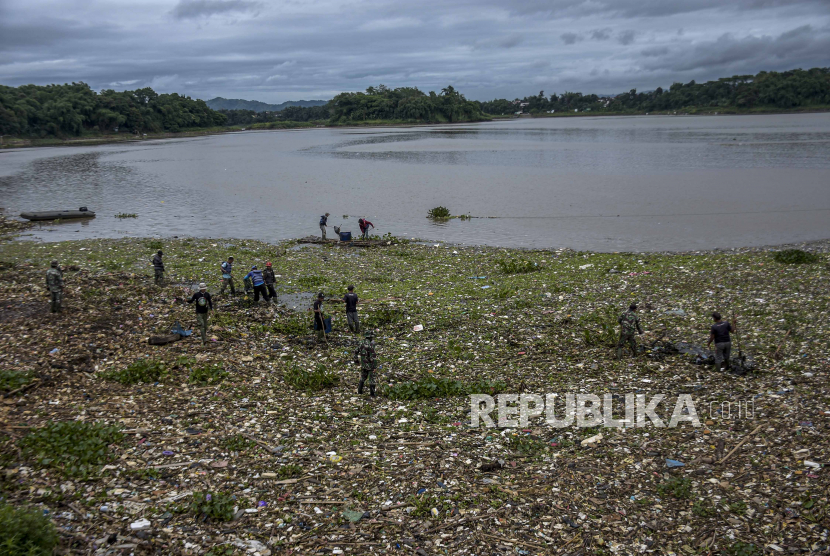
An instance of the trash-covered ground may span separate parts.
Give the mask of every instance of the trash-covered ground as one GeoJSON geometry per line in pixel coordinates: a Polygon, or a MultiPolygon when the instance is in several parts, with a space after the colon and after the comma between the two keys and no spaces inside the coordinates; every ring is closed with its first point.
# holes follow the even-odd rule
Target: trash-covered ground
{"type": "Polygon", "coordinates": [[[674,254],[597,254],[566,251],[526,251],[411,243],[366,250],[234,240],[126,240],[54,243],[8,242],[0,246],[0,386],[7,395],[0,406],[0,494],[13,506],[33,505],[55,523],[62,554],[707,554],[818,553],[828,550],[828,485],[830,398],[827,385],[830,345],[828,242],[800,246],[819,255],[818,263],[780,264],[764,249],[674,254]],[[628,394],[692,396],[702,427],[556,428],[535,417],[525,428],[470,428],[470,397],[445,394],[488,391],[520,394],[613,394],[615,401],[628,394]],[[356,395],[359,372],[352,359],[359,338],[347,332],[342,304],[325,303],[335,328],[324,344],[316,341],[307,307],[314,291],[341,298],[348,283],[356,286],[362,323],[377,331],[380,396],[356,395]],[[756,371],[741,377],[692,363],[694,356],[662,348],[681,341],[705,348],[712,310],[739,315],[741,351],[755,359],[756,371]],[[237,284],[251,265],[273,261],[280,295],[299,311],[252,303],[243,296],[219,296],[219,263],[233,254],[237,284]],[[201,280],[207,282],[217,310],[211,314],[210,342],[203,348],[197,334],[163,346],[148,345],[148,337],[196,325],[193,307],[183,302],[201,280]],[[634,300],[647,333],[640,341],[656,350],[615,360],[616,317],[634,300]],[[49,315],[44,273],[54,257],[67,267],[63,314],[49,315]],[[169,286],[154,287],[150,257],[162,246],[169,286]]]}

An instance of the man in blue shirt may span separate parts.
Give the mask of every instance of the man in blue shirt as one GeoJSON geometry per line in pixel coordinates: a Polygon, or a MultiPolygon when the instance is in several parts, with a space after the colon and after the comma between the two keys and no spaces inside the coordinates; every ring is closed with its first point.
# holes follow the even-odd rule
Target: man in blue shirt
{"type": "Polygon", "coordinates": [[[270,297],[265,286],[265,281],[262,272],[254,265],[251,270],[243,279],[244,280],[250,279],[253,283],[254,295],[254,303],[259,302],[260,293],[266,302],[270,302],[270,297]]]}

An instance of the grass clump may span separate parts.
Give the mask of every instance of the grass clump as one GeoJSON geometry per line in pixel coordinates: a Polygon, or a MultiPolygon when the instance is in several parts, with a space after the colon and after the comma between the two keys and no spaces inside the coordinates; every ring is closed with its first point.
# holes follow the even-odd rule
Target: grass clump
{"type": "Polygon", "coordinates": [[[617,318],[613,308],[608,307],[603,311],[596,311],[588,315],[583,318],[583,339],[588,346],[602,346],[611,347],[616,346],[619,337],[617,318]]]}
{"type": "Polygon", "coordinates": [[[53,554],[53,550],[57,543],[58,538],[51,520],[43,515],[43,512],[35,508],[16,508],[5,503],[0,503],[0,556],[49,556],[53,554]]]}
{"type": "Polygon", "coordinates": [[[299,390],[314,391],[318,391],[333,387],[339,383],[340,378],[333,372],[328,370],[326,366],[322,364],[318,364],[314,370],[310,371],[297,366],[290,367],[284,376],[284,382],[299,390]]]}
{"type": "Polygon", "coordinates": [[[234,452],[239,452],[252,447],[256,447],[256,442],[252,441],[241,434],[236,434],[223,439],[220,443],[225,449],[234,452]]]}
{"type": "Polygon", "coordinates": [[[548,448],[548,444],[543,441],[522,435],[511,436],[508,442],[508,447],[515,452],[524,456],[537,456],[548,448]]]}
{"type": "Polygon", "coordinates": [[[427,218],[434,219],[443,219],[450,218],[451,214],[449,209],[443,206],[439,206],[431,209],[428,212],[427,218]]]}
{"type": "Polygon", "coordinates": [[[122,440],[124,436],[119,426],[77,421],[52,422],[43,427],[34,430],[20,440],[18,444],[26,458],[35,460],[39,466],[58,469],[67,476],[86,478],[98,472],[100,467],[113,459],[109,446],[122,440]]]}
{"type": "Polygon", "coordinates": [[[691,481],[689,478],[681,477],[673,477],[668,480],[656,486],[660,495],[665,496],[670,494],[676,498],[687,499],[691,497],[691,481]]]}
{"type": "Polygon", "coordinates": [[[427,377],[420,380],[403,382],[385,387],[382,392],[386,397],[395,400],[414,400],[418,399],[460,396],[475,394],[487,394],[492,395],[505,390],[506,386],[503,382],[484,379],[468,383],[448,378],[427,377]]]}
{"type": "Polygon", "coordinates": [[[308,322],[297,316],[290,316],[292,317],[278,319],[270,326],[270,330],[276,333],[284,335],[302,335],[309,331],[310,326],[308,322]]]}
{"type": "Polygon", "coordinates": [[[118,371],[109,371],[101,375],[107,380],[118,382],[125,385],[133,385],[141,382],[146,383],[153,383],[162,381],[168,374],[167,369],[163,362],[150,359],[139,359],[131,364],[125,369],[118,371]]]}
{"type": "Polygon", "coordinates": [[[288,464],[280,467],[277,474],[280,479],[287,479],[292,477],[302,475],[302,470],[301,466],[293,464],[288,464]]]}
{"type": "Polygon", "coordinates": [[[189,512],[198,517],[204,516],[207,519],[217,521],[231,521],[234,516],[235,497],[219,492],[200,491],[193,494],[189,507],[189,512]]]}
{"type": "Polygon", "coordinates": [[[229,376],[229,373],[220,365],[215,364],[206,366],[193,368],[190,373],[188,380],[188,384],[210,385],[219,383],[229,376]]]}
{"type": "Polygon", "coordinates": [[[405,315],[402,309],[395,308],[381,308],[374,311],[368,312],[364,320],[363,326],[367,328],[377,328],[385,325],[394,324],[405,320],[405,315]]]}
{"type": "Polygon", "coordinates": [[[533,261],[525,259],[518,259],[513,258],[509,259],[502,259],[495,262],[503,274],[523,274],[532,272],[539,270],[539,266],[533,261]]]}
{"type": "Polygon", "coordinates": [[[692,508],[692,513],[696,516],[704,518],[711,517],[716,513],[714,508],[711,504],[707,504],[701,501],[695,501],[692,508]]]}
{"type": "Polygon", "coordinates": [[[147,248],[151,250],[158,250],[162,249],[163,246],[162,241],[158,240],[153,240],[146,243],[147,247],[147,248]]]}
{"type": "Polygon", "coordinates": [[[297,282],[300,287],[310,289],[315,289],[327,283],[327,279],[322,276],[311,275],[307,276],[302,276],[297,279],[297,282]]]}
{"type": "Polygon", "coordinates": [[[13,391],[31,382],[33,375],[30,371],[15,371],[3,369],[4,370],[0,370],[0,391],[7,392],[13,391]]]}
{"type": "Polygon", "coordinates": [[[819,261],[819,256],[799,249],[788,249],[780,251],[774,253],[773,258],[775,261],[783,264],[811,264],[819,261]]]}
{"type": "Polygon", "coordinates": [[[761,552],[756,545],[749,543],[745,543],[741,541],[737,541],[725,549],[724,553],[729,556],[755,556],[761,554],[761,552]]]}

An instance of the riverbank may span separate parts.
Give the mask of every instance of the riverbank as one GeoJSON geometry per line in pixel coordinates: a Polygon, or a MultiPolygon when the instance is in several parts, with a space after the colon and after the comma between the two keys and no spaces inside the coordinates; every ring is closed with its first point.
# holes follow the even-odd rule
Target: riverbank
{"type": "Polygon", "coordinates": [[[273,554],[351,551],[355,553],[397,553],[404,545],[428,553],[480,554],[502,545],[545,555],[572,549],[595,554],[641,551],[759,553],[772,544],[787,552],[827,550],[828,474],[819,462],[830,461],[826,436],[830,405],[824,393],[828,372],[828,244],[807,245],[820,261],[796,266],[777,262],[769,249],[677,254],[608,254],[427,245],[392,240],[385,248],[355,249],[188,238],[95,240],[55,243],[8,242],[0,244],[0,371],[7,396],[1,406],[0,487],[14,505],[35,504],[57,524],[62,547],[83,551],[126,545],[136,554],[229,553],[235,544],[273,554]],[[613,394],[667,395],[656,413],[670,415],[679,393],[692,395],[702,427],[610,429],[549,427],[542,421],[505,429],[470,428],[470,403],[464,392],[613,394]],[[717,373],[691,362],[689,355],[656,352],[615,360],[616,316],[632,301],[640,304],[646,344],[659,339],[705,343],[712,310],[739,313],[741,350],[754,358],[758,371],[745,376],[717,373]],[[362,322],[377,332],[380,397],[356,396],[358,372],[351,359],[359,339],[347,332],[341,303],[326,303],[335,327],[324,343],[316,343],[306,306],[316,291],[340,298],[348,284],[356,285],[362,322]],[[52,421],[116,424],[124,429],[83,479],[60,466],[66,441],[41,460],[25,446],[51,446],[44,428],[52,421]],[[219,295],[218,264],[233,254],[238,282],[249,265],[272,261],[284,307],[257,305],[243,296],[219,295]],[[208,347],[192,337],[164,346],[148,346],[148,337],[168,333],[175,323],[195,325],[193,307],[183,302],[201,280],[215,297],[208,347]],[[42,277],[52,258],[67,266],[63,314],[50,316],[42,277]],[[163,248],[168,287],[154,287],[149,259],[163,248]],[[717,412],[723,401],[754,403],[754,420],[717,412]],[[668,469],[668,459],[685,465],[668,469]]]}
{"type": "Polygon", "coordinates": [[[801,107],[785,110],[774,107],[760,107],[749,109],[740,109],[736,107],[690,107],[673,110],[646,112],[642,111],[585,111],[579,112],[561,111],[553,113],[544,112],[533,114],[523,114],[524,117],[542,118],[606,116],[674,116],[679,115],[686,116],[693,115],[704,116],[727,115],[765,115],[822,113],[830,112],[830,105],[824,106],[801,107]]]}
{"type": "Polygon", "coordinates": [[[485,119],[461,122],[420,122],[416,120],[371,120],[363,122],[344,122],[332,123],[315,121],[307,122],[265,122],[243,126],[219,127],[188,130],[175,133],[169,132],[137,135],[130,133],[103,135],[92,134],[84,136],[63,138],[53,137],[40,138],[7,136],[3,137],[0,146],[0,153],[5,149],[36,147],[74,146],[86,146],[119,143],[128,143],[152,140],[186,138],[249,131],[313,129],[329,127],[334,128],[395,127],[406,127],[463,124],[490,121],[490,117],[485,119]]]}

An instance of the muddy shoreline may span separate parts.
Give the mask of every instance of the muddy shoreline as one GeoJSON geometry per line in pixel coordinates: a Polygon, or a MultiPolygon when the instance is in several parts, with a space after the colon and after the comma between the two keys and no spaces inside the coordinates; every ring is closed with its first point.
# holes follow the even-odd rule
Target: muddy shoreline
{"type": "Polygon", "coordinates": [[[33,506],[50,517],[59,536],[59,551],[101,554],[303,554],[318,553],[387,554],[476,554],[522,550],[532,554],[604,554],[762,551],[819,552],[828,549],[828,415],[827,379],[830,368],[828,301],[830,240],[798,245],[820,257],[814,264],[780,264],[771,255],[785,246],[681,253],[593,253],[426,244],[398,241],[386,247],[293,249],[297,243],[180,238],[0,243],[0,374],[7,385],[0,409],[0,493],[14,507],[33,506]],[[682,392],[692,395],[702,426],[556,429],[537,418],[524,427],[470,428],[470,398],[451,393],[484,385],[503,393],[664,394],[673,403],[682,392]],[[351,359],[359,338],[347,331],[342,304],[326,303],[335,327],[324,343],[316,340],[307,310],[254,303],[243,295],[220,295],[218,264],[233,254],[238,285],[251,265],[273,262],[279,292],[304,302],[310,292],[323,291],[329,300],[342,296],[348,283],[357,286],[360,318],[377,333],[379,397],[357,396],[358,371],[351,359]],[[635,358],[615,359],[616,316],[632,302],[640,303],[645,346],[661,339],[705,344],[712,310],[739,315],[741,348],[758,362],[757,372],[741,377],[693,364],[687,356],[645,351],[635,358]],[[123,431],[84,478],[36,456],[27,446],[53,423],[76,422],[120,427],[123,431]],[[215,302],[207,347],[192,336],[164,346],[147,345],[149,336],[168,333],[175,323],[195,326],[194,309],[184,301],[197,283],[206,282],[215,302]],[[49,315],[43,274],[53,258],[67,267],[63,314],[49,315]],[[709,409],[727,400],[754,402],[752,420],[709,409]],[[159,247],[164,251],[167,287],[154,287],[150,259],[159,247]],[[191,502],[207,493],[230,506],[209,517],[191,502]],[[165,372],[144,375],[148,362],[165,372]]]}

